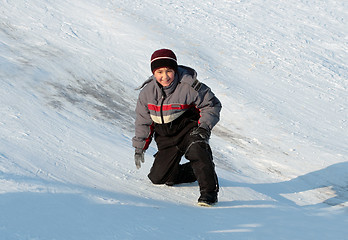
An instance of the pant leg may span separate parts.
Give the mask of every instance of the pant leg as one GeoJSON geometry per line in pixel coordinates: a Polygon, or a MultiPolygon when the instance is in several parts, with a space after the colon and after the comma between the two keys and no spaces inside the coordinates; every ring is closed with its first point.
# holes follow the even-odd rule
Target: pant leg
{"type": "Polygon", "coordinates": [[[150,172],[148,175],[149,179],[155,184],[163,184],[168,183],[168,185],[174,185],[179,171],[179,164],[181,160],[182,154],[176,146],[175,146],[164,149],[160,150],[156,153],[155,158],[153,165],[150,170],[150,172]]]}
{"type": "Polygon", "coordinates": [[[194,139],[188,134],[186,143],[188,147],[186,151],[185,157],[190,161],[192,167],[199,184],[201,194],[217,194],[219,188],[218,179],[215,170],[215,165],[213,162],[213,158],[211,149],[207,141],[203,141],[200,139],[194,139]]]}

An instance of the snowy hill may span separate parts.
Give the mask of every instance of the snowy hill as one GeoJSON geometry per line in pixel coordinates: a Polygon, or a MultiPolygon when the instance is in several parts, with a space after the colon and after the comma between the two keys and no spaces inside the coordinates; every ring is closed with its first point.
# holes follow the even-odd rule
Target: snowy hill
{"type": "Polygon", "coordinates": [[[43,0],[21,1],[0,0],[0,240],[22,239],[213,239],[346,239],[348,219],[348,132],[347,128],[348,110],[348,7],[345,1],[268,1],[264,0],[250,1],[161,1],[105,1],[97,0],[55,1],[43,0]],[[197,183],[172,187],[152,185],[147,177],[156,148],[153,143],[145,155],[146,161],[140,171],[135,168],[131,144],[134,128],[134,109],[138,93],[135,89],[151,74],[149,61],[152,51],[163,47],[172,49],[177,55],[179,64],[191,66],[197,70],[199,79],[209,85],[223,104],[221,120],[213,131],[211,143],[220,183],[219,204],[212,209],[194,206],[199,196],[197,183]]]}

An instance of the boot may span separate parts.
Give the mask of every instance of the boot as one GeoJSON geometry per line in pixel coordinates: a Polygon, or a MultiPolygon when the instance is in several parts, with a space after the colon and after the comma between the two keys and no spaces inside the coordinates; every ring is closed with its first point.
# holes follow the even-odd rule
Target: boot
{"type": "Polygon", "coordinates": [[[187,183],[195,182],[197,179],[195,175],[191,166],[190,162],[180,165],[179,166],[179,170],[177,175],[174,181],[167,181],[165,184],[168,186],[172,186],[176,184],[187,183]]]}
{"type": "Polygon", "coordinates": [[[212,192],[208,192],[210,193],[202,192],[201,195],[198,200],[198,205],[200,206],[204,206],[209,207],[214,205],[218,202],[217,193],[216,191],[212,192]]]}

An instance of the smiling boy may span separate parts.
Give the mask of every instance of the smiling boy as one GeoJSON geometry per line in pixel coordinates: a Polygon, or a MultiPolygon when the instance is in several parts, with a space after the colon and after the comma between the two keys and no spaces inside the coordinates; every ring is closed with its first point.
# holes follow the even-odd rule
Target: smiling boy
{"type": "Polygon", "coordinates": [[[200,192],[198,204],[202,206],[212,206],[218,201],[217,195],[219,190],[218,179],[216,173],[209,141],[211,130],[219,120],[221,104],[209,87],[197,80],[197,74],[194,69],[184,66],[178,65],[176,55],[170,49],[161,49],[154,52],[151,57],[151,70],[153,74],[143,85],[138,100],[136,108],[135,135],[132,141],[136,151],[134,156],[136,167],[140,168],[144,160],[144,153],[152,140],[153,134],[158,150],[148,177],[155,184],[165,184],[171,186],[177,184],[198,181],[200,192]],[[183,155],[189,162],[180,164],[183,155]]]}

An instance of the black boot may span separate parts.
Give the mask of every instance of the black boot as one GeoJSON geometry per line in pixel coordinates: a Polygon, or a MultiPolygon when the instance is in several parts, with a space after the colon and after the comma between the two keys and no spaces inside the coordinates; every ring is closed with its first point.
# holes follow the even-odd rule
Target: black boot
{"type": "Polygon", "coordinates": [[[198,205],[201,206],[205,206],[207,207],[215,205],[218,202],[217,193],[216,191],[212,192],[208,192],[210,193],[205,192],[201,192],[201,195],[198,200],[198,205]]]}
{"type": "Polygon", "coordinates": [[[176,180],[176,184],[184,183],[188,183],[195,182],[197,179],[194,173],[190,162],[183,164],[179,166],[179,172],[178,176],[176,180]]]}
{"type": "Polygon", "coordinates": [[[180,165],[179,166],[179,170],[177,175],[174,181],[167,181],[165,184],[169,186],[172,186],[176,184],[187,183],[195,182],[197,179],[195,175],[191,166],[190,162],[180,165]]]}

